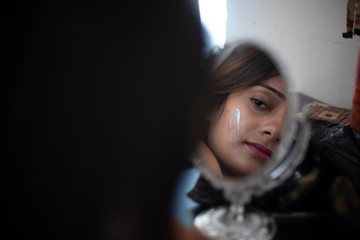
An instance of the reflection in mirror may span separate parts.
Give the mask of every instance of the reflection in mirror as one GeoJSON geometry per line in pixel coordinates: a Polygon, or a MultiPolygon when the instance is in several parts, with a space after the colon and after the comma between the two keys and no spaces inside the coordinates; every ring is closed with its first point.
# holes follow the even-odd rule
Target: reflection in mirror
{"type": "Polygon", "coordinates": [[[233,48],[230,53],[215,69],[212,73],[209,82],[208,87],[203,96],[199,108],[203,110],[199,120],[202,124],[197,154],[199,158],[213,171],[220,176],[242,177],[255,172],[268,161],[276,150],[281,138],[285,121],[288,93],[285,80],[276,64],[266,52],[251,44],[241,44],[233,48]]]}

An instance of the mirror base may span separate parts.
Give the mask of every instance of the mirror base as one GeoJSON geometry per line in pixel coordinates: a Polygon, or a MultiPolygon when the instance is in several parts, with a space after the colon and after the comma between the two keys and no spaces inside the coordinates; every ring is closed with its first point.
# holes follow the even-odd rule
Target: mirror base
{"type": "Polygon", "coordinates": [[[268,240],[274,237],[276,230],[276,225],[273,219],[261,212],[257,211],[245,212],[240,218],[238,215],[236,219],[231,219],[232,214],[227,206],[223,206],[221,207],[213,208],[199,214],[194,221],[194,225],[206,236],[211,239],[222,240],[268,240]]]}

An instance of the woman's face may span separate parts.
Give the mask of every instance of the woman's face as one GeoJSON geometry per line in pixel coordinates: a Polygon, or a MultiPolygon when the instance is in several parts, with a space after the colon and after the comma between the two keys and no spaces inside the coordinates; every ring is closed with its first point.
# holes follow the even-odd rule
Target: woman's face
{"type": "Polygon", "coordinates": [[[263,81],[257,85],[248,87],[234,92],[229,95],[224,103],[223,107],[215,111],[209,116],[210,124],[208,139],[208,146],[218,162],[223,175],[242,176],[252,173],[261,167],[270,157],[277,147],[281,136],[284,124],[287,107],[286,101],[287,97],[287,91],[285,83],[281,76],[276,76],[263,81]]]}

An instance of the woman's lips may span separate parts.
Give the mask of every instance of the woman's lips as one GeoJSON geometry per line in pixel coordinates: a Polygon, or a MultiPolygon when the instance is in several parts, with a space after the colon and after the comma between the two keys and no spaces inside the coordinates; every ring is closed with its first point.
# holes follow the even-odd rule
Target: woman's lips
{"type": "Polygon", "coordinates": [[[258,157],[263,160],[267,160],[271,157],[272,153],[272,151],[264,146],[260,144],[251,142],[248,142],[246,143],[252,152],[258,157]]]}

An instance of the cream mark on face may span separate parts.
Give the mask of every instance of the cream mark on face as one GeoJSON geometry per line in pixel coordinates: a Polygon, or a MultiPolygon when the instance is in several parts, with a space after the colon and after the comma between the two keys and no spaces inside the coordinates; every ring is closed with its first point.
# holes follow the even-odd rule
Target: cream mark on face
{"type": "Polygon", "coordinates": [[[241,114],[240,109],[236,108],[231,115],[230,120],[230,138],[229,136],[230,143],[237,143],[235,142],[239,139],[240,133],[240,124],[241,114]]]}

